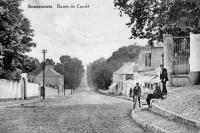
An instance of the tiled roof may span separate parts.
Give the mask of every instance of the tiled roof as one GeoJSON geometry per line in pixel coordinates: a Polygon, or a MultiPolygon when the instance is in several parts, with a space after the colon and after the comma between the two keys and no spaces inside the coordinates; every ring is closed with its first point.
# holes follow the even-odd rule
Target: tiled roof
{"type": "Polygon", "coordinates": [[[138,70],[138,65],[134,62],[129,62],[125,64],[119,69],[115,72],[113,73],[120,74],[133,74],[133,72],[137,72],[138,70]]]}

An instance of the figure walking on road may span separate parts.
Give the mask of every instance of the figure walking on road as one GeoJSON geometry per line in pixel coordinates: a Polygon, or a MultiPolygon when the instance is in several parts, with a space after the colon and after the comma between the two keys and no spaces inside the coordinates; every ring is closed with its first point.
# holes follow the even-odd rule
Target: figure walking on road
{"type": "Polygon", "coordinates": [[[140,103],[141,91],[141,87],[140,87],[138,82],[137,82],[135,87],[130,89],[129,96],[133,98],[133,109],[135,109],[136,104],[138,98],[139,106],[140,107],[141,107],[140,103]]]}
{"type": "Polygon", "coordinates": [[[161,64],[160,66],[161,68],[160,78],[162,85],[162,95],[167,95],[167,92],[166,83],[168,80],[168,76],[167,69],[163,67],[165,66],[161,64]]]}

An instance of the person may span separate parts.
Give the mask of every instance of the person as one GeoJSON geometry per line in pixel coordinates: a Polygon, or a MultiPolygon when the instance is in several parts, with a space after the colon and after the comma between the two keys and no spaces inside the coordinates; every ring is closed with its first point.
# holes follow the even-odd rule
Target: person
{"type": "Polygon", "coordinates": [[[140,103],[141,91],[141,87],[140,87],[138,82],[137,82],[135,87],[130,89],[129,96],[133,98],[133,109],[134,109],[136,105],[137,99],[138,97],[139,107],[141,107],[140,103]]]}
{"type": "Polygon", "coordinates": [[[147,97],[146,101],[148,105],[148,107],[150,107],[150,103],[151,99],[159,99],[159,98],[163,99],[163,98],[160,87],[158,84],[159,83],[154,83],[153,85],[155,86],[155,90],[154,90],[153,94],[148,94],[147,97]]]}
{"type": "Polygon", "coordinates": [[[161,68],[160,78],[162,85],[162,93],[163,95],[167,95],[167,92],[166,83],[168,80],[168,76],[167,69],[163,67],[165,66],[161,64],[160,66],[161,68]]]}

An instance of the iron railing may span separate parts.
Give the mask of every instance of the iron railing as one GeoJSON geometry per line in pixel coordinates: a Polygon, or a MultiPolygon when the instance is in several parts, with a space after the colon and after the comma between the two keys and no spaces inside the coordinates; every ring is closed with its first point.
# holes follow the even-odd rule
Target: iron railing
{"type": "Polygon", "coordinates": [[[189,74],[190,68],[189,66],[190,62],[189,64],[190,52],[190,37],[173,37],[173,73],[174,75],[185,74],[189,74]]]}

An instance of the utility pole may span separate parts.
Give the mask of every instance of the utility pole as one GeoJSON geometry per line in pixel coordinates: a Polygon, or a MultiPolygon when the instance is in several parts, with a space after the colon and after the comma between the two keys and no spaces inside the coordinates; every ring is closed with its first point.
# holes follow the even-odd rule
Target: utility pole
{"type": "Polygon", "coordinates": [[[45,59],[45,55],[47,52],[48,51],[44,49],[42,50],[43,58],[44,65],[43,68],[43,86],[42,90],[43,94],[43,99],[45,99],[45,68],[46,64],[45,59]]]}
{"type": "Polygon", "coordinates": [[[64,61],[63,68],[63,75],[64,77],[63,76],[64,80],[64,97],[65,95],[65,63],[64,61]]]}

